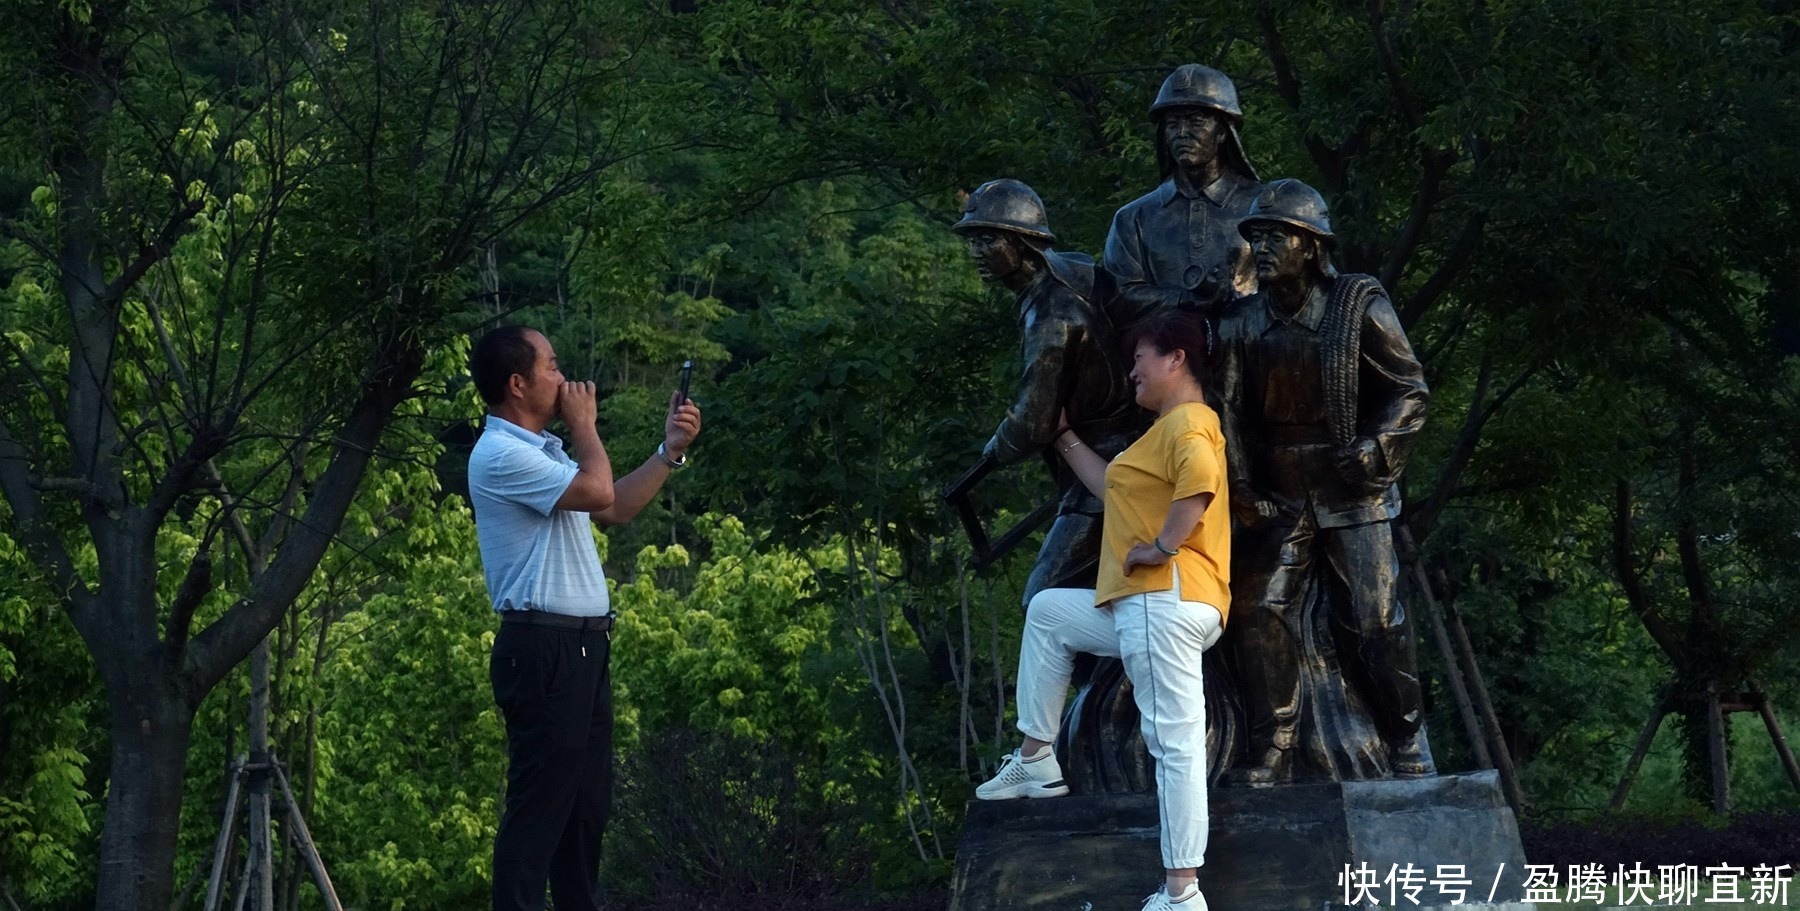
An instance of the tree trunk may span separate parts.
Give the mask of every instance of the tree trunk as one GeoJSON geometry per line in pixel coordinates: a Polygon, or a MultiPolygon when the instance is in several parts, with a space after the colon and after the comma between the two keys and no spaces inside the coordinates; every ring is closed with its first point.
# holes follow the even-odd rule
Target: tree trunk
{"type": "Polygon", "coordinates": [[[129,686],[111,691],[111,765],[100,851],[101,860],[96,891],[96,908],[102,911],[168,911],[173,895],[174,865],[186,763],[194,713],[184,697],[148,673],[129,686]]]}
{"type": "Polygon", "coordinates": [[[1717,685],[1716,681],[1702,677],[1688,677],[1678,684],[1680,691],[1677,697],[1681,720],[1680,725],[1684,791],[1688,797],[1701,806],[1716,808],[1729,788],[1728,776],[1731,741],[1729,727],[1724,725],[1715,730],[1712,720],[1713,705],[1709,695],[1717,685]]]}

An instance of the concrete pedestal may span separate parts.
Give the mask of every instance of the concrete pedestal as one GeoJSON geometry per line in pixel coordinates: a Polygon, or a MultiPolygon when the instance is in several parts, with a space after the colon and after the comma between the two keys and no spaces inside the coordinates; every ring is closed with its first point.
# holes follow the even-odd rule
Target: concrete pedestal
{"type": "MultiPolygon", "coordinates": [[[[1265,789],[1223,788],[1210,791],[1210,840],[1199,882],[1213,911],[1317,911],[1345,906],[1344,870],[1368,866],[1382,885],[1372,893],[1379,905],[1413,909],[1452,905],[1453,896],[1432,883],[1442,865],[1462,865],[1468,884],[1463,905],[1522,905],[1525,860],[1514,815],[1504,800],[1495,772],[1420,779],[1297,785],[1265,789]],[[1416,906],[1399,889],[1390,903],[1389,872],[1409,864],[1422,873],[1416,906]]],[[[957,855],[951,911],[1046,909],[1053,911],[1134,911],[1161,883],[1158,811],[1153,794],[1132,794],[971,803],[957,855]]]]}

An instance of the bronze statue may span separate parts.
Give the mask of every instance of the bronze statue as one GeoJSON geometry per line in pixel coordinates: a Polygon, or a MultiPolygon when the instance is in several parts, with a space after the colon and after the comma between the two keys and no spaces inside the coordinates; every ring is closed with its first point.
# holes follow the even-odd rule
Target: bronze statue
{"type": "Polygon", "coordinates": [[[1400,599],[1400,573],[1391,524],[1401,510],[1398,481],[1424,422],[1429,394],[1423,375],[1386,293],[1373,276],[1337,274],[1328,258],[1334,239],[1325,202],[1313,188],[1292,179],[1272,182],[1260,192],[1239,227],[1252,252],[1259,291],[1233,304],[1222,321],[1224,418],[1233,508],[1242,527],[1234,541],[1231,645],[1249,726],[1249,750],[1238,774],[1252,786],[1309,778],[1356,779],[1435,774],[1425,735],[1412,629],[1400,599]]]}
{"type": "MultiPolygon", "coordinates": [[[[1160,307],[1180,307],[1212,314],[1225,302],[1249,292],[1254,286],[1247,245],[1235,227],[1261,188],[1237,130],[1243,119],[1234,83],[1220,71],[1196,64],[1185,64],[1167,76],[1151,106],[1161,181],[1154,190],[1120,208],[1111,223],[1103,256],[1104,272],[1113,287],[1104,304],[1114,325],[1122,330],[1160,307]]],[[[1087,685],[1071,704],[1058,747],[1065,775],[1082,791],[1144,791],[1149,785],[1148,758],[1137,730],[1137,710],[1121,663],[1104,658],[1095,664],[1087,685]]],[[[1240,749],[1239,716],[1219,649],[1205,658],[1215,668],[1207,676],[1209,777],[1216,780],[1240,749]]]]}
{"type": "Polygon", "coordinates": [[[1196,64],[1185,64],[1167,77],[1149,111],[1157,128],[1157,152],[1162,181],[1154,190],[1118,209],[1109,230],[1102,261],[1116,289],[1108,307],[1115,324],[1123,328],[1157,307],[1178,306],[1214,313],[1220,305],[1255,288],[1247,247],[1236,226],[1262,188],[1237,133],[1243,118],[1234,84],[1222,72],[1196,64]]]}
{"type": "Polygon", "coordinates": [[[1094,301],[1095,265],[1089,256],[1055,251],[1044,205],[1034,190],[1018,180],[1002,179],[985,183],[968,196],[961,220],[952,228],[967,237],[969,250],[984,281],[1006,287],[1018,295],[1018,315],[1023,371],[1010,407],[984,449],[983,461],[1007,466],[1042,455],[1062,490],[1055,517],[1027,582],[1023,604],[1041,590],[1054,587],[1093,588],[1100,546],[1101,501],[1081,485],[1048,447],[1059,432],[1072,428],[1108,459],[1128,446],[1146,425],[1126,382],[1127,367],[1110,323],[1094,301]],[[1058,426],[1059,414],[1066,412],[1068,427],[1058,426]]]}

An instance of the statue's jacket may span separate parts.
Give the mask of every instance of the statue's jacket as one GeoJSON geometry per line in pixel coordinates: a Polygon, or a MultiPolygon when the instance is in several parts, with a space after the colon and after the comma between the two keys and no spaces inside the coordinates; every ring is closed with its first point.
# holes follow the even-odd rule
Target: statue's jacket
{"type": "Polygon", "coordinates": [[[1019,297],[1018,313],[1023,371],[1014,397],[985,453],[1002,465],[1014,464],[1041,454],[1065,491],[1059,513],[1101,514],[1101,502],[1077,482],[1051,444],[1057,433],[1059,412],[1066,409],[1071,429],[1094,451],[1108,460],[1129,445],[1148,423],[1133,400],[1119,338],[1104,311],[1095,302],[1095,264],[1091,257],[1080,254],[1045,251],[1047,267],[1019,297]]]}
{"type": "Polygon", "coordinates": [[[1401,504],[1397,483],[1424,423],[1429,394],[1422,371],[1388,297],[1377,288],[1362,312],[1352,351],[1357,368],[1354,416],[1348,416],[1357,437],[1375,441],[1380,465],[1376,477],[1354,480],[1345,478],[1336,464],[1340,446],[1330,437],[1325,379],[1329,345],[1344,343],[1321,332],[1329,307],[1339,304],[1343,296],[1330,293],[1336,283],[1373,280],[1365,276],[1342,275],[1321,283],[1295,317],[1285,320],[1273,313],[1268,295],[1261,291],[1232,303],[1221,322],[1223,419],[1234,505],[1250,506],[1255,500],[1271,500],[1290,518],[1311,509],[1320,528],[1340,528],[1397,518],[1401,504]]]}
{"type": "Polygon", "coordinates": [[[1173,178],[1165,179],[1156,189],[1118,209],[1111,224],[1102,260],[1115,291],[1106,304],[1113,322],[1122,331],[1158,308],[1181,306],[1187,299],[1203,303],[1251,293],[1256,282],[1247,244],[1237,227],[1264,185],[1229,168],[1208,187],[1190,194],[1182,192],[1173,178]]]}

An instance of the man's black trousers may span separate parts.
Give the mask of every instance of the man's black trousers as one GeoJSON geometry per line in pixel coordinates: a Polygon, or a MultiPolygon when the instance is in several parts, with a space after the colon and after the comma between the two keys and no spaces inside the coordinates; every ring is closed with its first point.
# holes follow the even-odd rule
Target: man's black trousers
{"type": "Polygon", "coordinates": [[[596,887],[601,841],[611,808],[613,711],[609,670],[610,631],[502,623],[492,651],[489,673],[495,700],[504,718],[509,756],[505,805],[495,843],[493,866],[493,908],[497,911],[541,911],[546,881],[558,911],[597,911],[596,887]]]}

